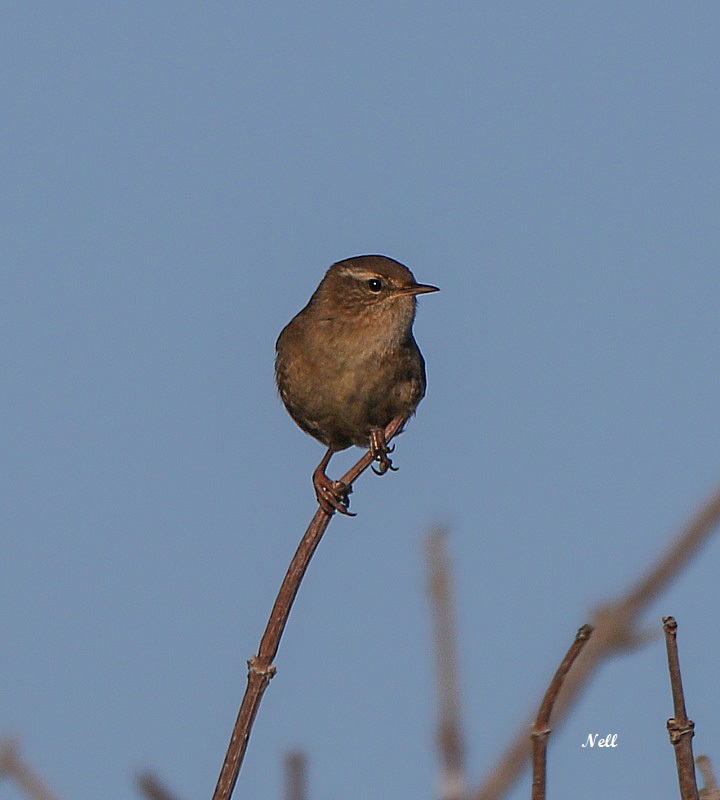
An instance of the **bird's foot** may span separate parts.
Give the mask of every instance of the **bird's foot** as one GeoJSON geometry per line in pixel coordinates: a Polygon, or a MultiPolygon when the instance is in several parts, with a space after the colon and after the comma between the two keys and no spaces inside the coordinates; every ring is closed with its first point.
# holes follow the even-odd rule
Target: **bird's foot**
{"type": "Polygon", "coordinates": [[[321,464],[313,474],[313,484],[318,502],[321,507],[327,514],[332,515],[335,511],[348,516],[357,516],[349,510],[349,494],[352,493],[352,487],[347,485],[341,481],[333,481],[325,474],[321,464]]]}
{"type": "Polygon", "coordinates": [[[378,462],[379,466],[377,469],[372,465],[373,471],[378,475],[383,475],[389,471],[398,471],[398,468],[394,467],[388,455],[394,451],[394,446],[388,447],[383,428],[372,429],[369,437],[370,447],[369,449],[374,461],[378,462]]]}

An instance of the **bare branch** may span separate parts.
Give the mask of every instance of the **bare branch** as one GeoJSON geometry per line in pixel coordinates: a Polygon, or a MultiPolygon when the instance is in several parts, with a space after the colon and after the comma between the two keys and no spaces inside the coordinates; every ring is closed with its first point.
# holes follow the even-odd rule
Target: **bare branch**
{"type": "Polygon", "coordinates": [[[680,669],[677,642],[677,622],[672,616],[665,616],[663,621],[674,708],[674,717],[667,720],[667,727],[675,753],[681,796],[682,800],[699,800],[695,774],[692,744],[694,733],[694,724],[687,716],[680,669]]]}
{"type": "Polygon", "coordinates": [[[149,800],[176,800],[176,798],[159,779],[159,778],[148,770],[137,775],[136,781],[139,789],[144,796],[149,800]]]}
{"type": "Polygon", "coordinates": [[[56,795],[46,786],[35,772],[22,758],[19,751],[18,741],[11,739],[0,740],[0,777],[4,776],[12,779],[30,800],[57,800],[56,795]]]}
{"type": "Polygon", "coordinates": [[[572,666],[592,634],[593,629],[591,625],[586,624],[578,630],[574,641],[565,656],[554,676],[547,690],[539,709],[532,733],[533,765],[532,800],[545,800],[546,794],[546,786],[547,740],[551,731],[550,724],[550,718],[554,705],[563,683],[572,666]]]}
{"type": "Polygon", "coordinates": [[[286,791],[286,800],[306,800],[306,772],[307,758],[304,752],[299,750],[287,752],[285,759],[286,791]]]}
{"type": "MultiPolygon", "coordinates": [[[[257,653],[248,662],[248,674],[247,685],[212,800],[230,800],[246,750],[251,730],[264,692],[276,671],[273,662],[293,603],[309,563],[331,519],[331,514],[319,507],[297,548],[279,591],[257,653]]],[[[374,456],[368,451],[340,480],[349,487],[373,462],[374,456]]],[[[385,429],[386,442],[391,440],[404,421],[396,417],[385,429]]]]}
{"type": "MultiPolygon", "coordinates": [[[[708,539],[720,521],[720,487],[681,531],[665,552],[643,577],[625,595],[597,610],[592,619],[594,633],[591,641],[578,659],[572,673],[564,683],[555,708],[556,726],[576,700],[602,662],[612,655],[633,650],[649,639],[634,628],[640,615],[678,576],[690,559],[708,539]]],[[[526,733],[527,727],[523,726],[508,746],[487,777],[472,795],[472,800],[499,800],[509,792],[528,763],[532,751],[526,733]]]]}
{"type": "Polygon", "coordinates": [[[441,766],[440,794],[441,800],[461,800],[465,794],[464,746],[460,720],[459,684],[449,561],[446,549],[446,530],[438,528],[428,536],[426,547],[428,582],[428,592],[434,624],[436,667],[439,715],[437,737],[441,766]]]}
{"type": "Polygon", "coordinates": [[[704,786],[699,793],[700,800],[720,800],[720,789],[716,780],[710,759],[704,755],[696,757],[696,764],[703,778],[704,786]]]}

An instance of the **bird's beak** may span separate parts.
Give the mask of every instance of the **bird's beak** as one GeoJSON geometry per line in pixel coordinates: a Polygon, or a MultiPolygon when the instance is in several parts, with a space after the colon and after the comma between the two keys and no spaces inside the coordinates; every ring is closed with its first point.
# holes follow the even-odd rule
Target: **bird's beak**
{"type": "Polygon", "coordinates": [[[415,295],[434,292],[439,291],[439,288],[432,285],[420,284],[415,284],[403,290],[409,294],[415,295]]]}

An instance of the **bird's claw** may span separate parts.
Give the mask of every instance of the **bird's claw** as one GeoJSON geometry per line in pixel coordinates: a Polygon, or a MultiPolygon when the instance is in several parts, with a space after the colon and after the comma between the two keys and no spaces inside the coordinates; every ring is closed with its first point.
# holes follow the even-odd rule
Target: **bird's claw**
{"type": "Polygon", "coordinates": [[[371,432],[370,437],[370,452],[373,457],[373,461],[377,462],[379,466],[377,470],[373,464],[371,468],[376,475],[383,475],[390,471],[398,471],[398,468],[393,466],[392,462],[388,454],[394,452],[395,446],[388,446],[385,439],[384,431],[381,429],[376,429],[371,432]]]}
{"type": "Polygon", "coordinates": [[[318,502],[321,507],[327,514],[332,515],[336,511],[347,516],[355,516],[357,515],[349,511],[349,494],[352,493],[352,487],[348,486],[343,481],[331,481],[327,476],[323,475],[324,480],[318,480],[314,481],[314,486],[318,502]]]}
{"type": "Polygon", "coordinates": [[[322,510],[331,517],[336,511],[347,516],[357,516],[349,511],[349,496],[352,492],[352,486],[340,481],[332,481],[325,472],[334,450],[328,449],[323,459],[313,473],[312,480],[317,500],[322,510]]]}
{"type": "Polygon", "coordinates": [[[379,462],[379,467],[377,470],[372,464],[371,467],[372,471],[377,475],[383,475],[389,471],[398,471],[399,468],[393,466],[392,462],[386,455],[382,456],[378,455],[375,460],[379,462]]]}

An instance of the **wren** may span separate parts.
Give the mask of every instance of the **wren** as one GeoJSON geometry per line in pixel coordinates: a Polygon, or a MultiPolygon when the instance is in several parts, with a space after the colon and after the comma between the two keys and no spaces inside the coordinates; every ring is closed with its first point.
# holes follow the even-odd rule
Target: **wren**
{"type": "Polygon", "coordinates": [[[411,271],[396,260],[380,255],[363,255],[337,262],[330,267],[306,306],[282,330],[276,344],[275,374],[279,394],[287,410],[298,426],[327,447],[327,452],[313,474],[313,484],[319,505],[330,515],[336,511],[349,515],[349,487],[340,481],[332,481],[325,473],[332,455],[353,445],[369,448],[380,475],[394,469],[384,431],[396,419],[402,427],[416,409],[426,390],[425,363],[412,332],[418,294],[439,291],[435,286],[417,283],[411,271]]]}

